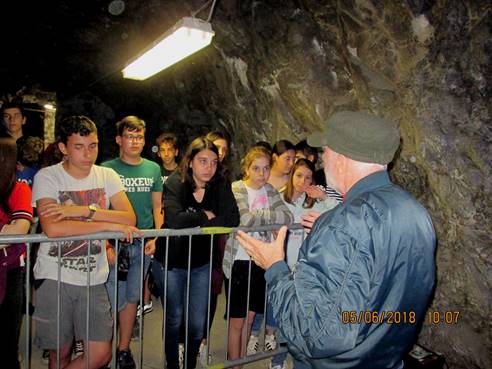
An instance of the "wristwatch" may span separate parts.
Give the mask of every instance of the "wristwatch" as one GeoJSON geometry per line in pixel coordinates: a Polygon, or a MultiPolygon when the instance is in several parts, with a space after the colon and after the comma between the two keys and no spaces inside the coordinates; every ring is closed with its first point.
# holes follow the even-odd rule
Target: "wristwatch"
{"type": "Polygon", "coordinates": [[[89,210],[89,215],[87,217],[88,220],[92,219],[97,209],[97,207],[93,204],[92,204],[88,206],[89,210]]]}

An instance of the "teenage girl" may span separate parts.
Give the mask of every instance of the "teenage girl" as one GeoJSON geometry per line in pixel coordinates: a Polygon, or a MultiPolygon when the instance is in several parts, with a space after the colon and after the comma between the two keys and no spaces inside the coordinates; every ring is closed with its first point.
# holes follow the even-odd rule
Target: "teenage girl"
{"type": "MultiPolygon", "coordinates": [[[[152,268],[154,277],[161,291],[161,303],[164,295],[164,282],[167,270],[167,305],[165,345],[167,364],[168,369],[179,369],[178,349],[180,328],[184,317],[188,317],[188,342],[185,363],[185,367],[191,369],[195,368],[199,349],[207,316],[210,258],[210,236],[191,236],[191,255],[188,254],[189,246],[189,236],[170,237],[168,252],[165,238],[159,238],[152,268]],[[189,300],[186,293],[189,282],[189,300]],[[188,272],[191,276],[188,282],[188,272]]],[[[229,183],[221,176],[218,149],[213,143],[204,137],[200,137],[191,142],[180,164],[179,170],[170,175],[164,185],[164,203],[165,221],[163,228],[177,229],[184,228],[220,226],[231,227],[237,226],[239,222],[239,212],[229,183]]],[[[218,241],[216,236],[214,242],[218,241]]]]}
{"type": "MultiPolygon", "coordinates": [[[[294,223],[301,223],[301,216],[305,213],[312,210],[322,213],[337,206],[339,202],[335,199],[327,196],[315,186],[314,180],[315,168],[313,163],[306,159],[298,159],[295,163],[286,186],[286,191],[281,195],[285,203],[294,216],[294,223]]],[[[286,256],[288,265],[292,269],[297,260],[299,250],[303,240],[303,230],[294,230],[289,233],[286,256]]]]}
{"type": "MultiPolygon", "coordinates": [[[[227,288],[228,294],[229,337],[228,346],[229,360],[234,360],[244,355],[249,334],[255,314],[263,312],[265,304],[265,288],[264,271],[253,263],[245,251],[233,238],[229,238],[226,247],[223,264],[223,269],[229,285],[227,288]],[[249,296],[246,292],[249,286],[249,296]],[[249,299],[249,306],[246,305],[249,299]]],[[[242,163],[243,179],[232,184],[232,188],[240,213],[240,226],[248,227],[272,224],[292,224],[293,216],[282,200],[277,190],[267,182],[270,174],[271,158],[270,153],[262,147],[253,147],[246,155],[242,163]]],[[[258,236],[265,240],[270,239],[272,232],[259,232],[258,236]]]]}
{"type": "MultiPolygon", "coordinates": [[[[2,367],[17,369],[19,368],[18,344],[22,319],[24,269],[21,262],[26,249],[25,244],[13,244],[0,250],[0,354],[2,358],[2,367]]],[[[15,177],[17,158],[17,148],[15,140],[9,137],[1,137],[0,142],[0,166],[2,170],[2,176],[0,176],[0,235],[15,235],[28,234],[32,219],[31,188],[25,183],[17,182],[15,177]]]]}
{"type": "Polygon", "coordinates": [[[270,177],[268,181],[271,185],[281,193],[284,191],[291,171],[295,161],[295,154],[296,154],[294,145],[290,141],[286,140],[280,140],[273,146],[272,153],[272,164],[271,173],[270,177]]]}

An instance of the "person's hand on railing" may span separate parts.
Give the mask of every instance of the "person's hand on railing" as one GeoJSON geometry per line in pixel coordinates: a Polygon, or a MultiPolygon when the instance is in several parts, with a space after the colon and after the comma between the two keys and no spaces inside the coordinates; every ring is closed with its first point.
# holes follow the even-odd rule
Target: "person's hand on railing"
{"type": "Polygon", "coordinates": [[[315,211],[309,211],[301,216],[301,223],[303,226],[306,233],[309,233],[314,223],[319,217],[322,213],[315,211]]]}
{"type": "Polygon", "coordinates": [[[108,229],[108,231],[120,232],[124,233],[125,237],[124,238],[127,242],[132,243],[133,241],[134,233],[140,236],[143,236],[143,233],[137,228],[133,226],[121,224],[113,223],[108,223],[108,224],[111,229],[108,229]]]}
{"type": "Polygon", "coordinates": [[[284,260],[285,256],[284,247],[285,240],[288,229],[286,226],[282,226],[278,232],[278,236],[273,242],[269,243],[263,242],[242,231],[238,231],[236,238],[252,259],[257,265],[266,270],[271,267],[275,263],[284,260]]]}
{"type": "Polygon", "coordinates": [[[144,248],[144,254],[147,256],[152,255],[155,253],[156,247],[156,238],[152,239],[151,239],[146,242],[144,248]]]}
{"type": "Polygon", "coordinates": [[[43,206],[39,209],[39,214],[48,217],[53,216],[55,217],[53,221],[57,222],[66,219],[80,218],[84,218],[88,216],[89,211],[88,206],[69,205],[65,205],[54,203],[50,203],[43,206]]]}

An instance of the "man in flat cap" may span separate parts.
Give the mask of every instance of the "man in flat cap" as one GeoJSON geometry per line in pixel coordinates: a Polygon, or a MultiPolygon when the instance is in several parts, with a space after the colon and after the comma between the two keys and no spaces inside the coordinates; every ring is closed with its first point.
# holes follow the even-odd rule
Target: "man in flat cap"
{"type": "Polygon", "coordinates": [[[287,341],[289,350],[294,358],[295,368],[350,369],[398,369],[403,367],[402,357],[410,350],[424,316],[434,284],[435,274],[435,232],[427,211],[409,194],[391,182],[387,172],[387,164],[392,160],[400,141],[398,128],[392,122],[361,112],[337,112],[326,121],[322,132],[317,132],[308,138],[309,145],[323,148],[323,159],[327,183],[343,195],[344,201],[335,208],[318,217],[300,250],[298,262],[291,273],[284,259],[284,242],[288,228],[282,227],[276,240],[267,245],[240,231],[236,237],[257,264],[266,269],[268,293],[280,331],[287,341]]]}

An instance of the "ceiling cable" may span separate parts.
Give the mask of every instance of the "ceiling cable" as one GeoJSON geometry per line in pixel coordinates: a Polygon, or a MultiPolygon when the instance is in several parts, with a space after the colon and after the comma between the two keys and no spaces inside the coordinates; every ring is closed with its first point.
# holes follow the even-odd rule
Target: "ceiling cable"
{"type": "MultiPolygon", "coordinates": [[[[212,1],[212,0],[209,0],[196,11],[192,13],[191,14],[192,17],[196,17],[196,15],[206,8],[212,1]]],[[[213,0],[213,2],[210,10],[208,18],[208,19],[205,21],[210,22],[213,13],[214,7],[215,9],[216,0],[213,0]]]]}
{"type": "Polygon", "coordinates": [[[216,0],[214,0],[212,5],[211,8],[208,19],[207,18],[207,22],[210,22],[213,12],[216,2],[216,0]]]}

